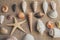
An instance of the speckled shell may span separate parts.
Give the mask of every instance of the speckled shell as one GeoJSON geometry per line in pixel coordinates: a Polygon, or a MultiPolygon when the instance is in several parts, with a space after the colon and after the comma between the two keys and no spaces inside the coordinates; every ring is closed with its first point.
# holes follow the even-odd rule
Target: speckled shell
{"type": "Polygon", "coordinates": [[[34,37],[30,34],[26,34],[26,35],[23,40],[34,40],[34,37]]]}

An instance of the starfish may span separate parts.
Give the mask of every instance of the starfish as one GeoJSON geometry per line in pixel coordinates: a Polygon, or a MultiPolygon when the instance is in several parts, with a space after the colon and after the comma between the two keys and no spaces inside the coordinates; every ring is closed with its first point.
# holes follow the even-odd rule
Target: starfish
{"type": "Polygon", "coordinates": [[[17,28],[23,31],[24,32],[25,32],[23,28],[21,27],[20,27],[22,23],[26,22],[26,20],[25,20],[21,22],[17,22],[16,18],[14,17],[15,22],[14,20],[15,23],[13,24],[6,24],[9,26],[13,26],[14,27],[11,33],[11,36],[17,28]]]}

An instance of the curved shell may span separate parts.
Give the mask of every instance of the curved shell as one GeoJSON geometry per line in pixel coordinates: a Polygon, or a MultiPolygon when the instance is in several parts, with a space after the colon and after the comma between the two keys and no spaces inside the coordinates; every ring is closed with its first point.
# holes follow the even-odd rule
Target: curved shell
{"type": "Polygon", "coordinates": [[[25,0],[23,0],[22,5],[23,12],[25,13],[26,11],[27,4],[25,0]]]}
{"type": "Polygon", "coordinates": [[[38,18],[37,27],[37,31],[41,33],[42,34],[43,34],[46,28],[42,21],[39,19],[38,18]]]}
{"type": "Polygon", "coordinates": [[[30,34],[26,34],[26,35],[23,40],[34,40],[34,37],[30,34]]]}
{"type": "Polygon", "coordinates": [[[43,10],[45,14],[46,14],[46,13],[48,9],[48,4],[46,0],[44,0],[43,5],[43,10]]]}
{"type": "Polygon", "coordinates": [[[50,13],[48,13],[48,16],[51,18],[57,18],[58,14],[57,15],[57,11],[52,11],[54,10],[50,11],[50,13]]]}
{"type": "Polygon", "coordinates": [[[60,21],[57,21],[56,24],[57,28],[59,28],[60,30],[60,21]]]}

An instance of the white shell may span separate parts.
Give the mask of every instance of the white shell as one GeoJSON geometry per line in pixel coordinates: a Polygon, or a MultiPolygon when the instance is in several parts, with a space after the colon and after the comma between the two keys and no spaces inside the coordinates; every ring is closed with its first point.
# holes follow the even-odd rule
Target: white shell
{"type": "Polygon", "coordinates": [[[52,12],[51,10],[49,14],[48,12],[48,16],[51,18],[57,18],[58,15],[56,10],[54,11],[53,9],[52,12]]]}
{"type": "Polygon", "coordinates": [[[51,6],[53,10],[56,10],[56,3],[53,1],[51,1],[51,6]]]}
{"type": "Polygon", "coordinates": [[[37,1],[34,1],[33,6],[34,12],[35,14],[37,10],[38,2],[37,1]]]}
{"type": "Polygon", "coordinates": [[[38,19],[37,26],[37,31],[41,33],[42,34],[43,34],[46,28],[42,21],[43,20],[38,19]]]}
{"type": "Polygon", "coordinates": [[[8,34],[8,30],[5,28],[1,27],[0,31],[2,35],[3,34],[8,34]]]}
{"type": "Polygon", "coordinates": [[[23,0],[22,7],[24,13],[26,13],[27,5],[27,4],[25,0],[23,0]]]}
{"type": "Polygon", "coordinates": [[[44,0],[43,5],[43,10],[45,14],[46,14],[46,13],[48,9],[48,4],[46,0],[44,0]]]}
{"type": "Polygon", "coordinates": [[[14,36],[7,38],[7,40],[19,40],[14,36]]]}
{"type": "Polygon", "coordinates": [[[0,18],[0,24],[2,24],[4,20],[4,15],[1,15],[0,18]]]}
{"type": "Polygon", "coordinates": [[[49,35],[55,38],[60,38],[60,29],[56,28],[52,29],[49,30],[49,35]]]}
{"type": "Polygon", "coordinates": [[[26,35],[23,40],[34,40],[34,37],[30,34],[26,34],[26,35]]]}

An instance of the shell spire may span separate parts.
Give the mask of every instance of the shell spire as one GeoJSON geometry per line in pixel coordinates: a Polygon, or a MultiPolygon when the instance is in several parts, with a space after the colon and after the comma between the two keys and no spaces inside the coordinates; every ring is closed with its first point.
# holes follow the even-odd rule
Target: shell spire
{"type": "Polygon", "coordinates": [[[46,13],[48,8],[48,4],[46,0],[44,0],[43,5],[43,10],[46,15],[46,13]]]}

